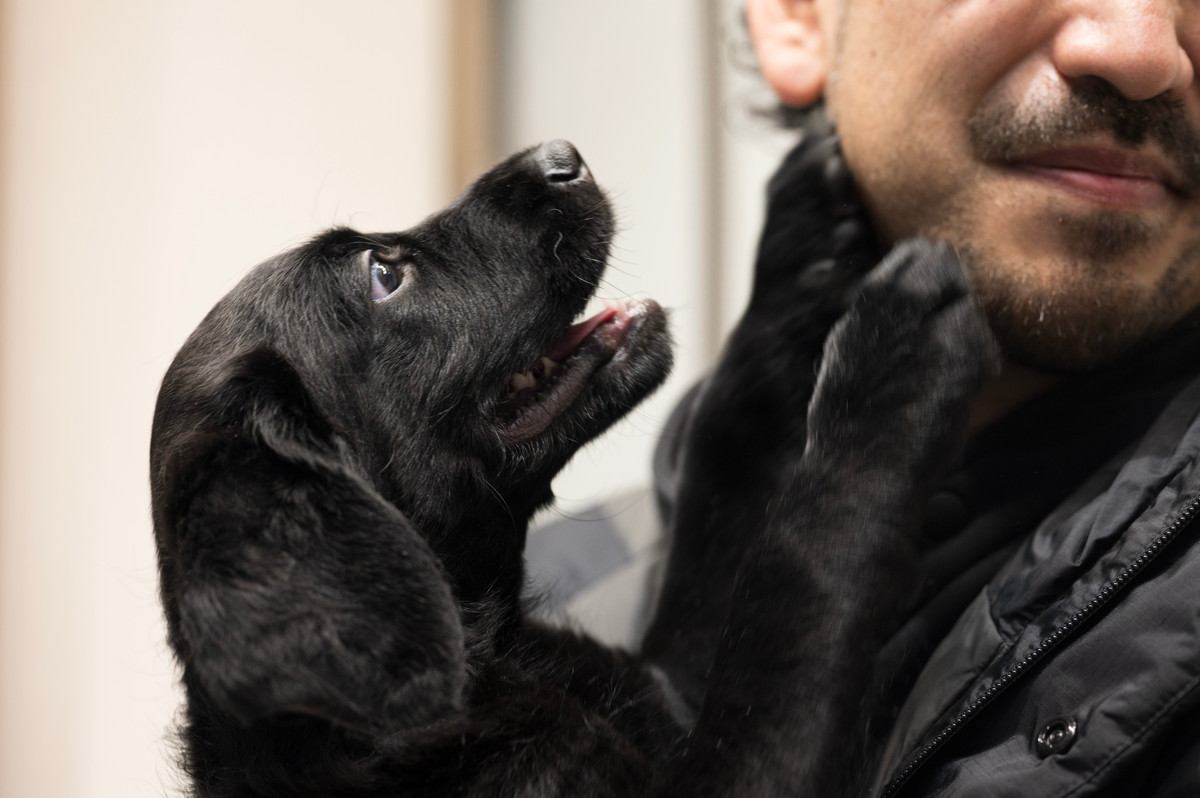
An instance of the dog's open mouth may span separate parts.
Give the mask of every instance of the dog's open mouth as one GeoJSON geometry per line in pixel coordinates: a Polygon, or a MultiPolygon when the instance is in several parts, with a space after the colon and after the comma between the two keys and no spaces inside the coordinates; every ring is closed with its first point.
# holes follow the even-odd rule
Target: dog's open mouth
{"type": "Polygon", "coordinates": [[[530,368],[512,376],[497,409],[500,436],[511,443],[527,440],[542,432],[583,394],[599,370],[611,362],[623,358],[628,337],[650,312],[660,310],[653,300],[626,300],[568,328],[530,368]]]}

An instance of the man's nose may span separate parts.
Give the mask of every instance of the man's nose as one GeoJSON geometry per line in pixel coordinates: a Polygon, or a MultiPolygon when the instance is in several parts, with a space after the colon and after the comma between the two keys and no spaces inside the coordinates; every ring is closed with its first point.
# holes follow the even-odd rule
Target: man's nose
{"type": "Polygon", "coordinates": [[[1091,77],[1100,78],[1111,84],[1127,98],[1136,101],[1145,100],[1167,93],[1179,93],[1192,87],[1195,76],[1194,64],[1180,36],[1182,15],[1197,13],[1195,9],[1183,10],[1177,0],[1095,0],[1091,2],[1073,3],[1080,10],[1072,12],[1059,29],[1052,44],[1052,57],[1059,72],[1068,79],[1091,77]]]}

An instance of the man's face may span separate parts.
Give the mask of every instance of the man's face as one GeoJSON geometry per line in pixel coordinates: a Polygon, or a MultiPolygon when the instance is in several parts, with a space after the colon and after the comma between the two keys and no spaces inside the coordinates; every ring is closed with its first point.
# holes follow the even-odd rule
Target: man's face
{"type": "Polygon", "coordinates": [[[1192,55],[1200,57],[1200,7],[1187,0],[818,0],[831,71],[824,92],[847,156],[882,232],[891,241],[920,232],[949,240],[965,254],[994,327],[1014,361],[1049,371],[1074,371],[1098,365],[1160,332],[1200,302],[1200,103],[1192,70],[1192,55]]]}

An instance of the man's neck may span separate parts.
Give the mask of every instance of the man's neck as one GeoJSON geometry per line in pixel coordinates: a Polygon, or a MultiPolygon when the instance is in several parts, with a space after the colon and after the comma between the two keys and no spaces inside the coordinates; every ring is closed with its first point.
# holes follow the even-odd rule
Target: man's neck
{"type": "Polygon", "coordinates": [[[1061,376],[1033,370],[1006,360],[1000,374],[988,380],[984,385],[974,403],[968,425],[968,435],[972,436],[1004,417],[1021,405],[1048,390],[1060,380],[1061,376]]]}

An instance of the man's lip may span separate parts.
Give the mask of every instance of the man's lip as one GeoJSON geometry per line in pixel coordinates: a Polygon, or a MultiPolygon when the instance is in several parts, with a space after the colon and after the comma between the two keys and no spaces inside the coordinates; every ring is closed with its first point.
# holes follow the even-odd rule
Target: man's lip
{"type": "Polygon", "coordinates": [[[1046,151],[1021,159],[1025,163],[1035,166],[1068,170],[1086,171],[1116,178],[1155,180],[1173,189],[1177,188],[1180,182],[1166,165],[1159,159],[1145,154],[1101,147],[1074,147],[1046,151]]]}
{"type": "Polygon", "coordinates": [[[1016,159],[1009,164],[1042,179],[1057,183],[1063,188],[1097,202],[1118,207],[1147,207],[1158,204],[1170,196],[1182,194],[1182,181],[1160,160],[1150,155],[1099,147],[1076,147],[1051,150],[1016,159]]]}

